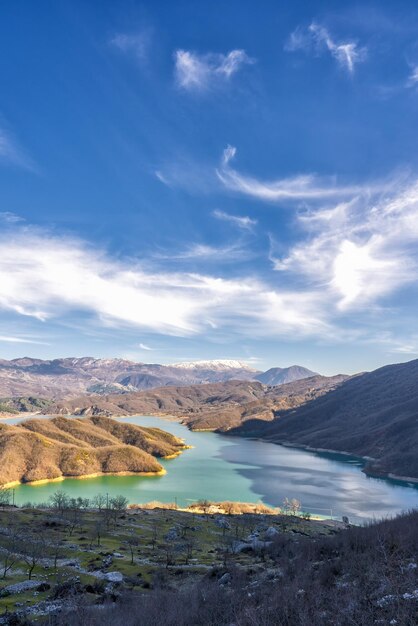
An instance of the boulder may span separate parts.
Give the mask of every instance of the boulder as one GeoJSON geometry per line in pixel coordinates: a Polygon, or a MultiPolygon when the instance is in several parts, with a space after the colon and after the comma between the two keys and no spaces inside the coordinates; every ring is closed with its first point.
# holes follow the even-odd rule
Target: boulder
{"type": "Polygon", "coordinates": [[[122,573],[117,571],[112,571],[114,572],[108,572],[104,575],[104,579],[109,582],[114,583],[119,583],[123,582],[123,577],[122,573]]]}
{"type": "Polygon", "coordinates": [[[271,526],[266,530],[264,537],[265,536],[266,541],[267,540],[271,540],[275,538],[276,536],[280,534],[279,531],[275,528],[271,526]]]}
{"type": "Polygon", "coordinates": [[[218,582],[219,582],[219,585],[224,586],[230,583],[231,581],[231,577],[230,573],[226,572],[221,577],[218,582]]]}

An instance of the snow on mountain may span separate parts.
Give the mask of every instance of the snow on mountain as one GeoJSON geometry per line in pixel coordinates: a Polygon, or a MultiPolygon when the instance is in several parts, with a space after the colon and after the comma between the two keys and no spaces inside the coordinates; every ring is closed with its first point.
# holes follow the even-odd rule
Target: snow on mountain
{"type": "Polygon", "coordinates": [[[207,369],[221,371],[232,369],[243,369],[247,371],[257,371],[244,362],[236,360],[202,360],[196,361],[175,363],[168,366],[180,369],[186,369],[190,370],[197,369],[207,369]]]}

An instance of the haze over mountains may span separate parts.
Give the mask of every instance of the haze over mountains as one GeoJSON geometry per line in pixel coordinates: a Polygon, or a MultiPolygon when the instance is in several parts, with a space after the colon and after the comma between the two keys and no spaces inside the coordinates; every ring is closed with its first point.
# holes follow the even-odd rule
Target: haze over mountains
{"type": "Polygon", "coordinates": [[[16,359],[9,361],[0,359],[0,396],[21,396],[32,395],[51,398],[72,396],[76,394],[93,393],[99,394],[112,393],[122,393],[171,385],[180,386],[219,382],[231,380],[260,380],[267,375],[269,384],[280,384],[315,374],[305,368],[294,366],[285,369],[275,368],[264,373],[257,370],[242,362],[233,360],[201,361],[169,365],[138,363],[122,359],[96,359],[89,357],[46,360],[27,358],[16,359]]]}

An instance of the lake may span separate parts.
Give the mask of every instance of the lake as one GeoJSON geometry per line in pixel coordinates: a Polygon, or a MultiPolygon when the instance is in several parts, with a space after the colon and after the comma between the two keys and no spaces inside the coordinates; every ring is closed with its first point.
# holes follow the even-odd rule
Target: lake
{"type": "MultiPolygon", "coordinates": [[[[418,486],[391,480],[370,478],[361,472],[362,463],[358,459],[330,454],[320,454],[260,441],[228,436],[211,432],[193,432],[177,422],[150,416],[131,416],[120,420],[144,426],[159,427],[183,439],[194,448],[186,450],[177,458],[161,461],[168,473],[163,476],[148,477],[134,476],[105,476],[88,479],[67,479],[59,483],[47,483],[39,486],[21,485],[15,489],[16,504],[46,502],[52,493],[60,489],[72,496],[92,497],[99,493],[113,495],[122,494],[132,503],[144,503],[154,500],[165,502],[177,502],[180,507],[202,498],[215,501],[228,500],[262,503],[279,507],[285,497],[301,500],[303,510],[319,515],[339,517],[346,514],[353,522],[387,516],[418,506],[418,486]]],[[[14,424],[22,419],[11,418],[3,421],[14,424]]]]}

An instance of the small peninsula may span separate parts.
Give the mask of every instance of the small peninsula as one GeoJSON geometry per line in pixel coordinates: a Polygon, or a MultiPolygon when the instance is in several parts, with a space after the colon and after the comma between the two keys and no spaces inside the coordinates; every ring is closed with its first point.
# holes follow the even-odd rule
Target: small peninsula
{"type": "Polygon", "coordinates": [[[158,474],[164,471],[157,459],[175,456],[187,447],[182,440],[158,428],[148,428],[129,424],[119,423],[107,417],[69,418],[60,416],[51,419],[47,418],[29,419],[15,426],[0,423],[0,485],[10,485],[15,483],[57,480],[68,477],[80,477],[104,474],[136,473],[158,474]]]}

